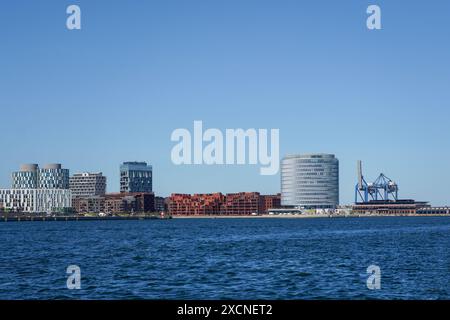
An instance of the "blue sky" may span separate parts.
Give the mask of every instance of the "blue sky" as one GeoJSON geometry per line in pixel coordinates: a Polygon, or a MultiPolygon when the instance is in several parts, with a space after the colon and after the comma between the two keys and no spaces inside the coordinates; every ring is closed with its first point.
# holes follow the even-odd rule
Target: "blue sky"
{"type": "Polygon", "coordinates": [[[450,204],[449,168],[450,112],[450,2],[445,0],[425,1],[286,1],[244,0],[136,1],[18,1],[0,2],[0,120],[1,126],[0,187],[10,187],[10,174],[22,163],[60,162],[72,171],[102,171],[108,178],[108,191],[119,190],[119,166],[121,162],[133,160],[147,161],[154,166],[154,189],[158,195],[174,193],[256,191],[273,194],[280,191],[280,176],[259,176],[259,166],[174,166],[170,159],[172,130],[179,128],[192,129],[194,120],[202,120],[205,128],[280,128],[280,154],[316,152],[334,153],[340,160],[340,203],[352,203],[356,174],[356,161],[362,159],[367,180],[373,180],[381,171],[399,183],[401,197],[429,200],[435,205],[450,204]],[[382,11],[382,30],[370,31],[366,28],[366,9],[369,4],[378,4],[382,11]],[[82,13],[82,30],[66,30],[66,7],[71,4],[80,5],[82,13]]]}

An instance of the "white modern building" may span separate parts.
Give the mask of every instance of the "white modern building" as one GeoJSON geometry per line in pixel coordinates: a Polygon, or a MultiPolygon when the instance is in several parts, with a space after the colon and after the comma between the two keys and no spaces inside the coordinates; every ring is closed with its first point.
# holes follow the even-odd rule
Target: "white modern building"
{"type": "Polygon", "coordinates": [[[72,205],[72,198],[70,190],[66,189],[0,189],[0,205],[3,209],[20,212],[35,213],[45,213],[58,212],[70,208],[72,205]]]}
{"type": "Polygon", "coordinates": [[[14,212],[39,213],[50,213],[63,211],[72,207],[72,196],[69,187],[69,170],[62,168],[61,164],[49,164],[41,168],[36,164],[26,164],[21,166],[20,171],[12,173],[12,189],[0,189],[0,207],[3,210],[10,210],[14,212]]]}
{"type": "Polygon", "coordinates": [[[106,177],[101,173],[77,173],[70,177],[69,184],[70,188],[73,197],[87,197],[104,196],[106,192],[106,177]]]}
{"type": "Polygon", "coordinates": [[[282,159],[281,164],[281,205],[300,208],[313,209],[334,209],[339,203],[339,161],[333,154],[304,154],[302,155],[289,155],[282,159]]]}

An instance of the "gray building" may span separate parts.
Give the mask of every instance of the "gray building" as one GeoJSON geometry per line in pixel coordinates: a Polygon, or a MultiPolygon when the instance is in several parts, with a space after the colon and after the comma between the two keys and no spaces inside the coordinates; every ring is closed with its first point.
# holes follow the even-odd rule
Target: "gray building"
{"type": "Polygon", "coordinates": [[[106,192],[106,177],[101,173],[89,173],[86,172],[82,173],[78,173],[71,176],[69,182],[70,188],[73,197],[83,197],[104,196],[106,192]]]}
{"type": "Polygon", "coordinates": [[[152,192],[152,167],[145,162],[124,162],[120,167],[120,192],[152,192]]]}
{"type": "Polygon", "coordinates": [[[302,155],[289,155],[283,158],[281,162],[281,205],[286,206],[310,209],[315,208],[335,208],[339,203],[339,161],[333,154],[304,154],[302,155]]]}

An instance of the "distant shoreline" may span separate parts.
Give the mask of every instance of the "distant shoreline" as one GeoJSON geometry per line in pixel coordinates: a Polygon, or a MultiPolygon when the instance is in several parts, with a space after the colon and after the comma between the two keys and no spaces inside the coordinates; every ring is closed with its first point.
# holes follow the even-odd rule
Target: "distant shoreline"
{"type": "Polygon", "coordinates": [[[49,221],[87,221],[124,220],[165,220],[172,218],[169,216],[164,217],[156,216],[107,216],[103,217],[91,216],[12,216],[10,217],[0,217],[0,222],[18,222],[49,221]]]}
{"type": "Polygon", "coordinates": [[[388,217],[450,217],[450,214],[382,214],[361,214],[339,215],[313,214],[291,215],[266,215],[251,216],[253,215],[175,215],[173,216],[167,215],[163,217],[159,216],[108,216],[104,217],[86,216],[57,216],[53,217],[41,216],[0,217],[0,222],[13,222],[54,221],[85,221],[132,220],[147,220],[192,219],[298,219],[343,218],[365,218],[388,217]]]}
{"type": "Polygon", "coordinates": [[[266,219],[277,218],[283,218],[281,219],[290,218],[301,218],[305,219],[310,218],[355,218],[378,217],[450,217],[450,214],[358,214],[342,215],[312,214],[302,214],[298,215],[254,215],[256,216],[248,215],[173,215],[172,218],[175,219],[221,219],[244,218],[266,219]]]}

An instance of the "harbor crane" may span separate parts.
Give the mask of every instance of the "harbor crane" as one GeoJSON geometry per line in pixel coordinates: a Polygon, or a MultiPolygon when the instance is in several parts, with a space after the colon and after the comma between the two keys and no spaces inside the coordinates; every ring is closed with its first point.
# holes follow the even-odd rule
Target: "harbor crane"
{"type": "Polygon", "coordinates": [[[393,181],[385,175],[382,172],[373,183],[367,183],[362,173],[362,162],[359,160],[357,164],[358,183],[355,187],[355,203],[370,202],[368,201],[375,200],[387,201],[391,200],[398,201],[398,185],[393,181]]]}

